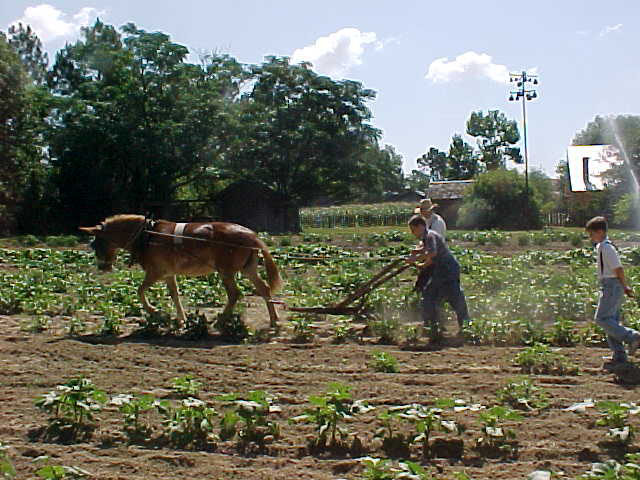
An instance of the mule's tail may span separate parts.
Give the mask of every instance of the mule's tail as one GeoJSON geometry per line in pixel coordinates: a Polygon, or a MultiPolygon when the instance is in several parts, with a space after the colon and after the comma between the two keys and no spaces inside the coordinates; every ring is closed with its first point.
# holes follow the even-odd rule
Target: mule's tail
{"type": "Polygon", "coordinates": [[[281,287],[283,282],[279,272],[278,268],[273,259],[266,245],[262,242],[261,248],[267,273],[267,278],[270,289],[272,294],[276,293],[281,287]]]}

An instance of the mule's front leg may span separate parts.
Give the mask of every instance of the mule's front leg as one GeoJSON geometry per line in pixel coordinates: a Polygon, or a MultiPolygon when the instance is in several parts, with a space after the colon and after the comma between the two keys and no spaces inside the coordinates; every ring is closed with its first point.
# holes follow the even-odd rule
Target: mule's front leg
{"type": "Polygon", "coordinates": [[[147,300],[144,292],[159,279],[153,276],[152,276],[147,273],[142,283],[138,289],[138,295],[142,304],[144,309],[150,314],[157,313],[158,309],[152,306],[147,300]]]}
{"type": "Polygon", "coordinates": [[[177,316],[184,326],[186,320],[186,316],[182,305],[179,296],[179,292],[175,275],[165,279],[167,285],[177,311],[177,316]]]}

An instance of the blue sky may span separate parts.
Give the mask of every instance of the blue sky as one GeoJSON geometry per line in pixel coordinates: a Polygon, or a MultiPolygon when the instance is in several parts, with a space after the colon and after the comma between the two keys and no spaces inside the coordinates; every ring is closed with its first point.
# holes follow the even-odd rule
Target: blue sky
{"type": "Polygon", "coordinates": [[[310,60],[319,72],[337,78],[356,79],[379,94],[370,106],[374,114],[373,124],[383,130],[383,142],[394,146],[404,159],[406,171],[415,167],[415,160],[432,146],[447,150],[452,134],[464,133],[466,121],[472,111],[498,109],[521,124],[521,103],[509,102],[508,72],[529,71],[539,74],[538,99],[527,103],[529,165],[552,175],[576,132],[584,128],[596,115],[640,113],[640,64],[637,47],[640,43],[640,2],[633,0],[588,1],[566,0],[528,2],[484,1],[382,1],[326,0],[322,2],[247,0],[240,2],[205,0],[164,1],[160,0],[50,0],[46,3],[21,1],[4,2],[0,11],[0,29],[18,20],[31,24],[51,53],[77,38],[80,25],[93,22],[98,14],[104,22],[119,26],[131,21],[146,30],[167,32],[175,42],[188,46],[192,52],[216,51],[228,53],[244,63],[260,63],[265,55],[286,55],[295,60],[310,60]]]}

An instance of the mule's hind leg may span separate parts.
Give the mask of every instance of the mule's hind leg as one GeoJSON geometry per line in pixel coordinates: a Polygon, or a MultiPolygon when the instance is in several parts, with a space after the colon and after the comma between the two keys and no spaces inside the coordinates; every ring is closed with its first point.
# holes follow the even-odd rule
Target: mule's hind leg
{"type": "Polygon", "coordinates": [[[240,292],[237,286],[234,273],[223,272],[219,272],[227,293],[228,300],[226,305],[221,315],[226,315],[230,314],[233,310],[240,296],[240,292]]]}
{"type": "Polygon", "coordinates": [[[142,283],[138,289],[138,295],[143,306],[146,311],[151,314],[155,313],[159,310],[152,306],[148,301],[146,297],[144,292],[160,278],[155,275],[153,275],[147,272],[144,279],[142,283]]]}
{"type": "Polygon", "coordinates": [[[169,290],[171,296],[175,305],[178,319],[184,324],[186,321],[186,316],[182,305],[179,296],[179,292],[175,275],[166,278],[165,281],[169,290]]]}
{"type": "Polygon", "coordinates": [[[261,278],[257,272],[257,255],[242,270],[243,274],[247,276],[251,280],[257,291],[258,295],[262,297],[265,301],[268,309],[270,320],[270,326],[273,328],[277,327],[277,323],[279,320],[278,314],[273,303],[271,301],[271,290],[268,284],[261,278]]]}

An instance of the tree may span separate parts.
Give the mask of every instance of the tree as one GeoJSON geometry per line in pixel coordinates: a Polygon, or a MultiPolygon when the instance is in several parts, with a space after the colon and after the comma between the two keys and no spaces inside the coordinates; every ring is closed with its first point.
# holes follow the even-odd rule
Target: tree
{"type": "Polygon", "coordinates": [[[449,163],[447,180],[461,180],[473,178],[480,170],[477,158],[474,155],[472,147],[464,141],[460,135],[457,134],[453,136],[448,155],[449,163]]]}
{"type": "Polygon", "coordinates": [[[439,181],[446,180],[449,175],[449,159],[446,153],[441,151],[435,147],[431,147],[427,153],[418,158],[417,163],[420,167],[428,171],[429,177],[432,181],[439,181]]]}
{"type": "Polygon", "coordinates": [[[481,111],[473,112],[467,122],[467,133],[474,137],[478,137],[477,144],[480,151],[480,159],[484,164],[487,170],[493,170],[499,168],[506,168],[506,160],[511,160],[517,163],[522,163],[522,159],[519,148],[510,147],[520,140],[517,124],[514,120],[508,120],[505,115],[497,110],[490,110],[486,115],[481,111]]]}
{"type": "Polygon", "coordinates": [[[402,156],[397,153],[392,145],[387,145],[380,148],[376,142],[370,145],[362,154],[362,159],[358,161],[361,174],[355,178],[350,188],[349,197],[339,200],[353,200],[367,202],[381,201],[385,192],[398,192],[404,188],[404,178],[402,168],[402,156]]]}
{"type": "Polygon", "coordinates": [[[229,128],[233,100],[237,95],[243,71],[233,59],[221,56],[209,59],[201,66],[186,63],[187,48],[172,42],[168,36],[160,32],[149,33],[131,24],[124,25],[121,36],[113,27],[98,20],[92,27],[83,28],[82,39],[59,52],[49,78],[50,86],[60,99],[50,141],[57,186],[63,206],[75,206],[65,220],[68,228],[117,212],[128,211],[144,213],[149,204],[155,202],[168,202],[177,197],[180,189],[206,174],[208,168],[217,163],[235,137],[229,128]]]}
{"type": "Polygon", "coordinates": [[[37,85],[43,85],[46,81],[48,65],[48,54],[43,49],[42,42],[28,24],[25,28],[21,22],[16,25],[10,26],[8,31],[10,44],[15,50],[33,81],[37,85]]]}
{"type": "Polygon", "coordinates": [[[46,96],[42,89],[34,87],[18,55],[5,36],[0,32],[0,105],[0,229],[5,233],[15,228],[15,218],[23,197],[24,191],[35,171],[42,169],[41,161],[42,155],[42,134],[43,119],[47,111],[46,96]]]}
{"type": "Polygon", "coordinates": [[[406,177],[405,181],[409,189],[416,191],[427,192],[430,182],[430,176],[422,171],[415,169],[411,171],[410,175],[406,177]]]}
{"type": "Polygon", "coordinates": [[[227,175],[237,178],[251,178],[272,188],[287,198],[303,204],[320,195],[330,195],[340,198],[348,197],[352,186],[366,168],[364,152],[377,140],[380,132],[369,124],[371,113],[365,102],[375,98],[375,93],[352,80],[336,81],[314,73],[309,64],[291,65],[288,58],[268,57],[265,63],[251,67],[254,84],[252,91],[243,98],[241,108],[243,148],[224,158],[223,168],[227,175]]]}
{"type": "Polygon", "coordinates": [[[526,196],[525,182],[524,177],[515,170],[495,169],[479,175],[472,187],[470,195],[466,196],[460,210],[459,225],[464,228],[499,228],[512,229],[539,228],[543,225],[540,213],[539,196],[532,191],[532,183],[529,187],[530,193],[526,196]]]}

